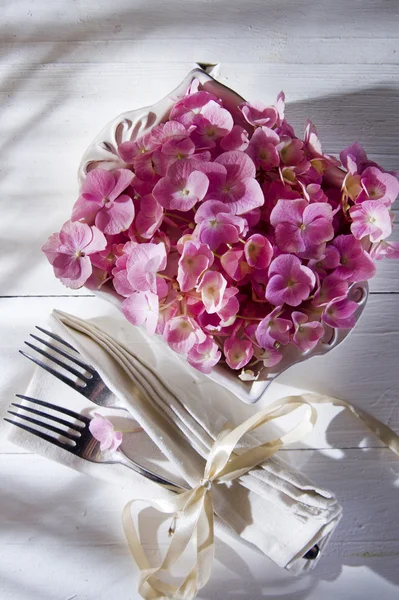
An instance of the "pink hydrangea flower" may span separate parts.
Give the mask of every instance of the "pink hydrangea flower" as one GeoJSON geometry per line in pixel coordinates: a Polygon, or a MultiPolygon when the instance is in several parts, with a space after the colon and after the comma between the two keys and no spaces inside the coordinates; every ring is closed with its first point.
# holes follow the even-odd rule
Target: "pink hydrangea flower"
{"type": "Polygon", "coordinates": [[[188,241],[184,244],[182,254],[179,260],[179,264],[177,278],[181,291],[185,292],[194,288],[203,272],[213,264],[214,256],[208,245],[193,241],[188,241]]]}
{"type": "Polygon", "coordinates": [[[348,289],[348,282],[345,280],[337,277],[334,270],[333,273],[325,277],[322,282],[321,285],[314,295],[314,298],[312,304],[315,306],[320,306],[328,304],[331,301],[337,298],[341,297],[346,296],[348,289]]]}
{"type": "Polygon", "coordinates": [[[234,125],[230,132],[220,141],[220,145],[223,150],[228,151],[238,150],[239,151],[245,151],[248,146],[249,142],[249,136],[247,131],[242,127],[238,125],[234,125]]]}
{"type": "Polygon", "coordinates": [[[187,356],[187,361],[194,367],[204,373],[209,374],[214,366],[218,363],[221,357],[221,353],[217,345],[211,337],[207,337],[205,341],[197,345],[192,347],[187,356]]]}
{"type": "Polygon", "coordinates": [[[351,235],[339,235],[333,241],[333,246],[339,251],[339,266],[335,267],[334,274],[336,277],[349,280],[352,282],[357,282],[370,279],[376,273],[376,268],[371,257],[364,249],[360,241],[355,238],[351,235]]]}
{"type": "Polygon", "coordinates": [[[232,249],[223,254],[221,258],[221,263],[223,268],[228,275],[233,279],[237,281],[240,281],[250,273],[253,271],[253,268],[249,266],[249,265],[245,258],[244,250],[232,249]]]}
{"type": "Polygon", "coordinates": [[[254,133],[246,150],[246,152],[252,159],[257,167],[260,167],[266,171],[269,171],[274,168],[279,166],[280,160],[279,154],[276,148],[280,141],[280,139],[276,132],[269,128],[265,127],[259,127],[254,133]]]}
{"type": "Polygon", "coordinates": [[[356,319],[354,314],[358,307],[357,303],[346,298],[339,298],[330,302],[326,307],[321,319],[330,327],[337,328],[350,329],[354,327],[356,319]]]}
{"type": "Polygon", "coordinates": [[[225,289],[226,291],[227,281],[220,272],[207,270],[204,274],[197,288],[197,291],[201,292],[201,298],[206,310],[209,314],[216,313],[222,308],[225,289]]]}
{"type": "Polygon", "coordinates": [[[331,206],[327,203],[314,203],[310,204],[305,200],[285,200],[281,199],[277,203],[270,216],[270,222],[275,228],[276,243],[283,252],[305,253],[308,258],[313,258],[319,247],[326,242],[332,239],[334,235],[334,231],[332,223],[333,215],[331,206]]]}
{"type": "Polygon", "coordinates": [[[182,123],[187,127],[191,126],[196,115],[201,113],[210,101],[217,101],[217,98],[212,94],[203,90],[201,90],[190,95],[186,96],[175,104],[170,113],[170,119],[182,123]]]}
{"type": "Polygon", "coordinates": [[[277,150],[279,151],[280,159],[284,166],[295,167],[295,170],[300,173],[306,171],[310,165],[305,155],[302,141],[296,138],[293,139],[288,136],[282,136],[281,140],[277,146],[277,150]]]}
{"type": "Polygon", "coordinates": [[[224,344],[224,352],[228,366],[235,370],[241,369],[243,367],[251,360],[254,352],[252,343],[248,340],[240,340],[234,337],[229,337],[224,344]]]}
{"type": "Polygon", "coordinates": [[[353,206],[349,212],[352,219],[351,231],[358,240],[368,236],[372,242],[377,242],[389,236],[392,231],[392,225],[390,213],[387,207],[378,200],[366,200],[359,205],[353,206]]]}
{"type": "Polygon", "coordinates": [[[116,431],[112,423],[108,420],[98,413],[94,413],[94,417],[89,424],[89,429],[95,439],[100,442],[100,451],[111,450],[116,450],[122,444],[122,432],[116,431]]]}
{"type": "Polygon", "coordinates": [[[245,258],[250,266],[256,269],[266,269],[270,264],[273,254],[273,249],[271,244],[267,238],[260,234],[254,234],[247,239],[244,248],[245,258]]]}
{"type": "Polygon", "coordinates": [[[159,306],[158,295],[150,291],[144,291],[140,292],[134,292],[125,299],[122,304],[122,310],[128,321],[137,326],[144,325],[148,334],[152,335],[155,333],[157,326],[159,314],[159,306]]]}
{"type": "Polygon", "coordinates": [[[136,217],[135,222],[136,230],[140,236],[147,239],[151,239],[161,225],[163,218],[163,209],[154,198],[152,194],[149,194],[140,199],[140,209],[136,217]]]}
{"type": "Polygon", "coordinates": [[[282,360],[283,356],[281,352],[274,346],[275,342],[270,337],[270,345],[265,345],[259,357],[262,360],[263,364],[266,368],[270,368],[278,364],[282,360]]]}
{"type": "Polygon", "coordinates": [[[204,148],[215,147],[215,141],[227,135],[232,129],[234,123],[230,112],[223,108],[216,102],[211,100],[203,108],[200,114],[195,115],[192,122],[196,128],[193,135],[193,139],[197,142],[197,146],[204,148]]]}
{"type": "Polygon", "coordinates": [[[244,102],[239,107],[246,121],[250,124],[257,127],[262,126],[273,127],[276,123],[278,117],[278,113],[275,107],[266,106],[266,105],[260,102],[244,102]]]}
{"type": "Polygon", "coordinates": [[[176,316],[167,322],[164,331],[163,337],[171,348],[176,352],[180,354],[187,354],[193,347],[195,345],[205,342],[207,336],[198,325],[195,320],[187,316],[176,316]]]}
{"type": "Polygon", "coordinates": [[[264,204],[264,199],[261,187],[255,178],[256,174],[256,169],[254,164],[248,155],[243,152],[237,151],[230,151],[219,155],[215,160],[214,164],[219,166],[218,172],[214,172],[211,178],[207,196],[207,199],[219,200],[225,203],[231,208],[233,213],[240,215],[250,211],[264,204]]]}
{"type": "Polygon", "coordinates": [[[238,300],[236,296],[239,290],[236,288],[226,288],[225,292],[224,292],[220,309],[218,309],[217,314],[221,320],[220,325],[224,327],[233,324],[235,320],[236,316],[239,311],[240,305],[238,300]]]}
{"type": "Polygon", "coordinates": [[[328,270],[332,270],[336,268],[340,263],[340,253],[338,249],[331,245],[326,247],[324,251],[322,256],[318,259],[313,259],[309,261],[307,266],[313,270],[321,276],[325,276],[328,270]]]}
{"type": "Polygon", "coordinates": [[[282,307],[278,306],[268,315],[261,321],[257,327],[255,334],[256,339],[259,345],[263,348],[268,346],[270,338],[284,345],[288,344],[291,336],[290,331],[292,324],[290,320],[278,317],[282,311],[282,307]]]}
{"type": "Polygon", "coordinates": [[[53,234],[43,246],[42,250],[46,255],[54,270],[55,276],[60,279],[63,284],[68,287],[74,289],[80,288],[84,285],[91,275],[93,270],[90,255],[101,251],[105,249],[107,245],[107,241],[103,233],[96,227],[91,227],[85,223],[68,221],[63,226],[60,233],[53,234]]]}
{"type": "Polygon", "coordinates": [[[399,182],[397,178],[389,173],[383,172],[378,168],[373,166],[369,166],[361,173],[361,183],[363,190],[356,199],[357,204],[362,202],[365,200],[377,200],[383,203],[387,206],[391,206],[397,197],[399,192],[399,182]]]}
{"type": "Polygon", "coordinates": [[[292,320],[295,328],[295,332],[293,336],[293,342],[301,351],[305,352],[309,351],[315,347],[324,334],[324,327],[319,321],[309,321],[308,316],[301,312],[297,311],[293,311],[292,315],[292,320]]]}
{"type": "Polygon", "coordinates": [[[297,256],[283,254],[274,259],[269,268],[269,281],[266,288],[266,299],[275,306],[279,306],[285,303],[291,306],[297,306],[303,301],[307,299],[315,285],[315,275],[309,268],[303,265],[297,256]]]}
{"type": "Polygon", "coordinates": [[[380,260],[384,258],[384,257],[389,258],[399,258],[399,242],[388,242],[383,240],[373,245],[371,250],[370,255],[374,260],[380,260]]]}
{"type": "Polygon", "coordinates": [[[195,216],[195,221],[198,225],[196,229],[196,234],[201,242],[209,245],[212,250],[217,250],[221,244],[233,244],[238,242],[239,238],[246,230],[246,221],[241,217],[234,215],[230,207],[222,202],[215,200],[207,200],[198,209],[195,216]]]}
{"type": "Polygon", "coordinates": [[[135,291],[150,291],[155,294],[157,293],[157,272],[165,270],[166,264],[166,252],[164,244],[143,243],[134,245],[129,252],[126,268],[127,270],[127,279],[135,291]]]}
{"type": "Polygon", "coordinates": [[[208,177],[202,172],[195,170],[194,166],[186,161],[176,161],[170,168],[167,175],[160,180],[154,187],[153,194],[158,203],[165,208],[174,210],[187,211],[191,209],[196,203],[204,198],[208,188],[209,182],[208,177]]]}
{"type": "Polygon", "coordinates": [[[83,184],[80,197],[75,204],[72,213],[72,221],[83,220],[89,224],[95,224],[103,233],[114,235],[127,230],[133,221],[135,212],[132,199],[128,195],[123,193],[133,180],[134,174],[126,169],[121,169],[111,172],[100,168],[96,168],[88,173],[83,184]]]}

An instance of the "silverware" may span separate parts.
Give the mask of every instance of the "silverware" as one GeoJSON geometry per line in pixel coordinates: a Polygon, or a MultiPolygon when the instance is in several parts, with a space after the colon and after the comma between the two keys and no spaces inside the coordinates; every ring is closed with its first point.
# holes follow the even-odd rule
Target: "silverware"
{"type": "Polygon", "coordinates": [[[100,441],[95,439],[90,431],[89,426],[91,419],[86,416],[53,404],[26,396],[17,393],[17,397],[34,405],[32,406],[23,404],[11,403],[11,406],[18,408],[18,412],[9,409],[7,413],[20,420],[4,419],[4,420],[44,440],[85,460],[95,463],[115,464],[119,463],[131,469],[140,475],[162,486],[175,492],[183,492],[185,488],[162,477],[138,464],[124,454],[120,448],[113,451],[100,451],[100,441]],[[36,407],[44,407],[53,412],[45,412],[36,407]],[[65,419],[70,416],[73,420],[65,419]],[[27,415],[20,411],[26,411],[27,415]],[[34,415],[38,418],[28,415],[34,415]]]}
{"type": "Polygon", "coordinates": [[[25,340],[25,344],[74,377],[73,379],[36,357],[19,349],[20,353],[81,394],[95,404],[102,407],[111,408],[126,408],[118,403],[118,399],[102,380],[99,374],[94,368],[83,361],[77,351],[72,346],[57,335],[40,327],[36,326],[36,329],[45,334],[63,346],[65,348],[61,348],[56,345],[33,334],[30,334],[31,337],[56,353],[62,358],[55,356],[43,349],[25,340]]]}

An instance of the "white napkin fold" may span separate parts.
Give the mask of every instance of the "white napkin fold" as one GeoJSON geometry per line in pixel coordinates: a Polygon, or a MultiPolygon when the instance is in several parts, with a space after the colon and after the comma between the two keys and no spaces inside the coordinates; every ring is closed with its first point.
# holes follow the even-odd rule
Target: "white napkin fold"
{"type": "MultiPolygon", "coordinates": [[[[54,310],[51,324],[54,330],[73,345],[91,365],[98,370],[107,386],[121,399],[135,419],[143,428],[146,434],[134,434],[125,437],[123,447],[127,454],[147,466],[150,455],[162,474],[171,468],[171,479],[179,475],[192,486],[203,476],[206,458],[214,440],[227,422],[237,424],[249,416],[250,407],[240,404],[226,391],[181,361],[158,338],[152,338],[150,345],[141,331],[131,326],[119,315],[113,320],[85,320],[54,310]],[[167,457],[168,463],[162,462],[162,457],[167,457]]],[[[297,573],[310,568],[318,561],[303,560],[303,556],[316,542],[322,550],[341,516],[341,508],[332,494],[316,487],[279,458],[274,457],[259,468],[255,469],[230,484],[215,486],[214,505],[217,516],[217,526],[259,550],[280,566],[297,573]]],[[[15,443],[82,471],[138,489],[131,494],[141,498],[164,497],[168,492],[121,466],[88,463],[14,427],[9,438],[15,443]]],[[[40,369],[35,373],[26,394],[80,411],[85,407],[97,409],[76,392],[40,369]]],[[[247,436],[245,446],[251,446],[251,438],[247,436]]]]}

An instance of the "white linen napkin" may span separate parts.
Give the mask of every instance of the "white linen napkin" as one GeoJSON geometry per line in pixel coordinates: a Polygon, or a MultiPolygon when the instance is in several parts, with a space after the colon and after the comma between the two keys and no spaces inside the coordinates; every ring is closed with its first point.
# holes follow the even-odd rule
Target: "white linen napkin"
{"type": "MultiPolygon", "coordinates": [[[[170,478],[176,481],[178,476],[194,486],[203,475],[205,460],[216,437],[227,422],[240,423],[255,410],[238,402],[225,390],[181,361],[158,338],[152,338],[149,345],[143,332],[127,323],[121,315],[114,319],[86,321],[59,311],[54,311],[51,321],[52,328],[79,351],[88,363],[97,369],[106,384],[124,403],[145,433],[125,437],[123,450],[147,467],[150,456],[160,474],[171,473],[170,478]],[[164,456],[169,463],[162,462],[164,456]]],[[[341,516],[341,508],[332,494],[316,487],[279,458],[274,457],[258,468],[253,470],[230,484],[215,486],[214,505],[217,516],[217,526],[259,550],[280,566],[297,573],[310,568],[318,561],[303,560],[303,556],[316,542],[322,550],[341,516]]],[[[9,438],[15,443],[82,471],[140,489],[131,494],[143,498],[163,497],[170,493],[121,466],[88,463],[14,427],[9,438]]],[[[66,385],[41,370],[35,372],[26,394],[80,411],[89,405],[92,412],[100,411],[66,385]]],[[[248,435],[245,446],[252,445],[248,435]]]]}

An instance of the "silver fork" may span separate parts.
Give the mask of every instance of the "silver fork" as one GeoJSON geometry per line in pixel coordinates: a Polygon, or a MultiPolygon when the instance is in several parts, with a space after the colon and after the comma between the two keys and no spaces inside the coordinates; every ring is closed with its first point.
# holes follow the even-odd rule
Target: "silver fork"
{"type": "Polygon", "coordinates": [[[65,341],[59,336],[36,325],[37,329],[68,349],[68,351],[53,344],[33,334],[29,335],[34,339],[50,349],[61,357],[68,360],[63,360],[51,354],[45,350],[27,341],[24,343],[29,347],[69,373],[77,379],[75,380],[65,375],[36,357],[22,350],[18,351],[23,355],[81,394],[92,402],[102,407],[113,408],[124,408],[126,411],[126,407],[120,404],[117,398],[102,380],[99,374],[94,368],[83,361],[75,348],[65,341]],[[71,362],[83,371],[80,371],[66,361],[71,362]]]}
{"type": "Polygon", "coordinates": [[[11,402],[11,406],[18,408],[18,413],[10,409],[6,412],[21,421],[4,418],[4,420],[52,444],[81,458],[94,463],[117,464],[122,464],[139,474],[162,486],[175,492],[182,492],[185,488],[162,477],[138,464],[124,454],[120,447],[113,451],[101,451],[99,441],[95,439],[90,431],[89,426],[91,418],[73,411],[47,402],[22,395],[16,393],[17,397],[33,405],[33,406],[11,402]],[[38,406],[49,409],[58,414],[53,414],[39,410],[38,406]],[[20,411],[26,411],[27,415],[20,411]],[[55,425],[46,421],[52,421],[55,425]],[[64,417],[73,418],[70,420],[64,417]]]}

